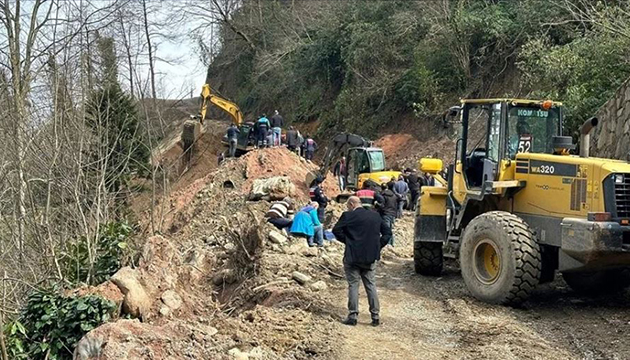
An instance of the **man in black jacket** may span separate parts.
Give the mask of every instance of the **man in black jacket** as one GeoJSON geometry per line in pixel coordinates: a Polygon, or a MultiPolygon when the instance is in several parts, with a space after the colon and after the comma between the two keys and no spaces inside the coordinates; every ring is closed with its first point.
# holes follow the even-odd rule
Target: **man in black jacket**
{"type": "Polygon", "coordinates": [[[417,173],[415,169],[406,169],[407,174],[406,178],[411,196],[410,210],[415,211],[420,192],[420,188],[422,184],[422,180],[418,178],[417,173]]]}
{"type": "Polygon", "coordinates": [[[280,146],[281,144],[281,138],[282,128],[284,125],[284,121],[283,117],[279,114],[278,110],[275,110],[275,112],[271,119],[271,125],[273,133],[273,146],[280,146]]]}
{"type": "Polygon", "coordinates": [[[359,309],[358,292],[360,279],[363,283],[367,294],[373,327],[380,325],[379,314],[380,307],[375,282],[375,275],[376,263],[380,258],[381,249],[387,244],[391,236],[391,230],[381,219],[377,212],[364,209],[358,196],[351,196],[347,202],[348,211],[343,213],[333,230],[336,239],[345,244],[344,260],[344,268],[348,285],[348,305],[349,315],[342,323],[353,326],[357,324],[359,309]]]}
{"type": "Polygon", "coordinates": [[[388,183],[383,185],[384,190],[380,193],[383,199],[383,202],[379,209],[383,222],[389,227],[392,234],[389,243],[392,246],[394,246],[394,239],[393,230],[398,211],[399,197],[394,191],[394,186],[395,184],[392,180],[388,183]]]}

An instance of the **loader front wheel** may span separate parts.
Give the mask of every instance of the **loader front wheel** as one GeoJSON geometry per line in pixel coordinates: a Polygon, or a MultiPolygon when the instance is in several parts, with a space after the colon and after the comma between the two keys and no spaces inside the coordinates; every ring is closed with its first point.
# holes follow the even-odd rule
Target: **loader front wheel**
{"type": "Polygon", "coordinates": [[[562,273],[564,279],[571,289],[578,293],[589,296],[606,295],[617,293],[622,291],[630,286],[630,271],[627,269],[612,269],[610,270],[588,272],[566,272],[562,273]]]}
{"type": "Polygon", "coordinates": [[[443,242],[424,242],[418,241],[414,243],[414,264],[415,272],[422,275],[431,276],[438,276],[441,274],[443,267],[443,242]]]}
{"type": "Polygon", "coordinates": [[[468,289],[477,299],[490,303],[510,305],[516,305],[527,299],[531,292],[538,285],[541,273],[541,254],[539,245],[528,225],[519,217],[508,212],[492,211],[481,215],[473,219],[466,228],[461,238],[460,255],[461,272],[468,289]]]}

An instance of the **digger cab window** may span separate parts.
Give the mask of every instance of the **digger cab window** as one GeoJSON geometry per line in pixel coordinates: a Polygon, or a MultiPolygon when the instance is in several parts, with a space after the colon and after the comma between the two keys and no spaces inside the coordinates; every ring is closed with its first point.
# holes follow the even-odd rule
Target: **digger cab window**
{"type": "Polygon", "coordinates": [[[508,112],[508,152],[509,158],[514,159],[517,153],[553,153],[553,145],[552,141],[554,136],[560,135],[560,109],[555,107],[545,110],[539,107],[517,106],[510,106],[508,112]]]}
{"type": "Polygon", "coordinates": [[[371,166],[371,172],[377,172],[385,170],[385,160],[383,152],[381,151],[375,150],[377,151],[369,151],[367,152],[371,166]]]}

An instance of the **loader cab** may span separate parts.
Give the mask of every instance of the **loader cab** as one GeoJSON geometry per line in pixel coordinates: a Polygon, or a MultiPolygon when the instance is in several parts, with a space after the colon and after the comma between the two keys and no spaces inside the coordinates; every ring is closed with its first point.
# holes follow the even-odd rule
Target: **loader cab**
{"type": "Polygon", "coordinates": [[[500,180],[502,169],[515,160],[518,153],[554,153],[553,138],[561,135],[562,125],[562,104],[549,101],[513,100],[509,99],[490,99],[488,100],[464,100],[456,112],[449,110],[459,129],[454,176],[460,177],[461,195],[465,190],[476,192],[482,197],[485,183],[500,180]]]}
{"type": "Polygon", "coordinates": [[[372,148],[358,147],[356,148],[352,148],[348,150],[346,158],[347,167],[346,182],[348,188],[353,188],[355,189],[359,187],[359,174],[380,172],[385,170],[385,157],[382,149],[378,148],[372,148]]]}

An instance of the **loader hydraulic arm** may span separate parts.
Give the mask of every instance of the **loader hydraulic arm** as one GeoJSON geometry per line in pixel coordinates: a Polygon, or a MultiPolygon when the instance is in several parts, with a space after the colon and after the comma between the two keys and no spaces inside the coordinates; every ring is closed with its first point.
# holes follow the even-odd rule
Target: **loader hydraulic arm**
{"type": "Polygon", "coordinates": [[[236,104],[232,102],[212,94],[209,84],[204,84],[202,88],[201,97],[201,104],[199,117],[202,124],[205,118],[209,104],[210,102],[229,114],[232,118],[233,122],[236,126],[240,127],[243,121],[242,113],[239,108],[236,104]]]}

